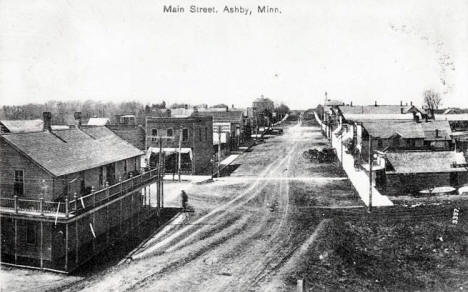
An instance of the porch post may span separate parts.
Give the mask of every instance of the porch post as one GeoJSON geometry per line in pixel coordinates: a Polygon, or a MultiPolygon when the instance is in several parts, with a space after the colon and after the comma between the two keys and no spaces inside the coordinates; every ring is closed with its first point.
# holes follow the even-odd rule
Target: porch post
{"type": "Polygon", "coordinates": [[[44,197],[41,197],[40,200],[40,215],[44,215],[43,211],[44,197]]]}
{"type": "Polygon", "coordinates": [[[17,219],[14,219],[14,230],[15,228],[14,237],[14,253],[15,265],[17,262],[17,257],[18,259],[17,252],[18,235],[18,226],[17,219]]]}
{"type": "Polygon", "coordinates": [[[133,223],[134,219],[133,221],[134,213],[134,194],[136,193],[133,193],[130,195],[131,199],[131,203],[130,207],[131,205],[130,212],[131,212],[130,217],[130,230],[134,229],[133,228],[134,223],[133,225],[133,223]]]}
{"type": "Polygon", "coordinates": [[[77,208],[77,194],[75,191],[74,196],[74,208],[75,214],[76,216],[77,208]]]}
{"type": "Polygon", "coordinates": [[[65,200],[65,208],[66,218],[69,218],[69,203],[68,194],[67,197],[65,200]]]}
{"type": "Polygon", "coordinates": [[[75,223],[75,264],[78,265],[79,259],[79,234],[78,225],[78,221],[76,218],[75,223]]]}
{"type": "Polygon", "coordinates": [[[65,268],[64,268],[66,272],[68,269],[68,261],[69,243],[69,224],[67,223],[65,223],[65,268]]]}
{"type": "Polygon", "coordinates": [[[16,195],[14,195],[14,203],[15,213],[18,213],[18,196],[16,195]]]}
{"type": "Polygon", "coordinates": [[[40,268],[43,269],[43,223],[41,220],[40,225],[40,268]]]}

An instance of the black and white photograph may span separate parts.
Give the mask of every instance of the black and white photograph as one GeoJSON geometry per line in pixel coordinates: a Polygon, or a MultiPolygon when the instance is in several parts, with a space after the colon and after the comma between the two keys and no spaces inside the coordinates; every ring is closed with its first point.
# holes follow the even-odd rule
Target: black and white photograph
{"type": "Polygon", "coordinates": [[[137,0],[0,0],[0,292],[155,291],[240,291],[363,291],[468,291],[468,0],[137,0]]]}

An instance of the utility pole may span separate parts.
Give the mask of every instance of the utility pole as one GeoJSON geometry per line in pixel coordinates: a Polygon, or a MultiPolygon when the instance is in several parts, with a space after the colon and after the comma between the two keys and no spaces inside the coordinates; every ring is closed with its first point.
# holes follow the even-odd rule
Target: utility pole
{"type": "Polygon", "coordinates": [[[217,162],[218,169],[218,173],[217,177],[220,177],[220,169],[221,153],[221,126],[218,126],[218,164],[217,162]]]}
{"type": "Polygon", "coordinates": [[[372,195],[373,181],[372,177],[373,167],[373,155],[372,142],[372,138],[369,134],[369,204],[368,209],[370,213],[372,210],[372,195]]]}
{"type": "Polygon", "coordinates": [[[181,128],[179,140],[179,144],[178,163],[178,179],[180,183],[181,181],[181,150],[183,134],[183,129],[181,128]]]}
{"type": "Polygon", "coordinates": [[[341,153],[341,164],[342,168],[344,168],[343,157],[343,131],[340,136],[341,153]]]}
{"type": "Polygon", "coordinates": [[[159,175],[158,179],[157,196],[157,204],[158,220],[159,220],[161,204],[161,198],[162,180],[164,175],[164,171],[162,168],[163,165],[162,162],[163,157],[162,152],[162,137],[159,137],[159,151],[158,164],[159,172],[158,170],[159,175]]]}

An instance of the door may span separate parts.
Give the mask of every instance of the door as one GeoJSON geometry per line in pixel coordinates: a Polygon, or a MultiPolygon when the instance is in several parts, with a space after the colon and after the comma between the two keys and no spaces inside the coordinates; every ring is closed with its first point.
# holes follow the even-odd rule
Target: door
{"type": "MultiPolygon", "coordinates": [[[[106,176],[107,182],[111,185],[115,184],[116,181],[115,176],[115,164],[113,163],[106,166],[106,176]]],[[[122,179],[124,179],[123,177],[122,179]]]]}
{"type": "Polygon", "coordinates": [[[450,175],[450,185],[454,187],[458,186],[458,173],[454,172],[451,172],[450,175]]]}

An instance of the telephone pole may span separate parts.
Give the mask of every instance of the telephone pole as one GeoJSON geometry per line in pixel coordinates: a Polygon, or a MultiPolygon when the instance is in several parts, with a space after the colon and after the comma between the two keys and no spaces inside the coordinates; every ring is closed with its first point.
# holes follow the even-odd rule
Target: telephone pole
{"type": "Polygon", "coordinates": [[[372,177],[373,167],[373,155],[372,142],[372,138],[369,134],[369,159],[368,157],[369,163],[369,204],[368,209],[370,213],[372,210],[372,197],[373,181],[372,177]]]}
{"type": "Polygon", "coordinates": [[[221,126],[218,126],[218,164],[217,162],[218,169],[218,173],[217,177],[220,177],[220,169],[221,153],[221,126]]]}
{"type": "Polygon", "coordinates": [[[178,152],[179,150],[178,157],[178,179],[180,183],[181,181],[181,150],[183,134],[183,129],[181,128],[179,140],[179,147],[178,152]]]}

